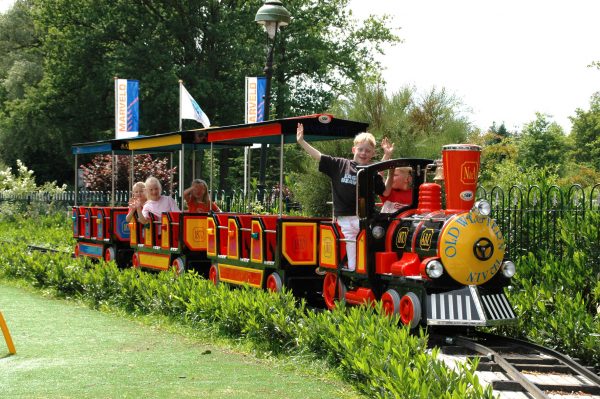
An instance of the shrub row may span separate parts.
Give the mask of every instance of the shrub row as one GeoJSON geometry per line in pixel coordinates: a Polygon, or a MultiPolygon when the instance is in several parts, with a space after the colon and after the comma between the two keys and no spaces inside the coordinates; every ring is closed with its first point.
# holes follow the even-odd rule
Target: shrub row
{"type": "Polygon", "coordinates": [[[273,294],[253,289],[231,289],[225,285],[215,286],[191,272],[177,279],[170,273],[148,273],[133,269],[120,270],[112,263],[94,263],[87,259],[73,259],[63,254],[28,254],[23,245],[0,245],[0,278],[25,280],[37,287],[51,288],[58,296],[81,299],[93,308],[104,307],[121,309],[134,314],[154,314],[165,315],[181,323],[194,327],[211,328],[228,337],[248,339],[258,350],[281,355],[308,356],[326,359],[331,366],[341,371],[347,380],[368,396],[379,398],[401,397],[406,398],[492,398],[492,388],[482,389],[475,374],[476,362],[460,363],[455,370],[449,369],[437,356],[437,351],[427,352],[427,337],[411,335],[407,329],[398,327],[398,320],[381,316],[381,308],[346,308],[342,306],[331,312],[316,312],[309,309],[289,292],[273,294]]]}

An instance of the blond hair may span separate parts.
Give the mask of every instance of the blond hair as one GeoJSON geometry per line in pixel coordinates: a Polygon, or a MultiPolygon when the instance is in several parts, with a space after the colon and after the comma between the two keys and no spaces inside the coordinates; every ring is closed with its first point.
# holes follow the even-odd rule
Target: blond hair
{"type": "Polygon", "coordinates": [[[150,185],[155,184],[158,186],[159,190],[159,194],[162,193],[162,186],[160,182],[156,177],[151,176],[146,179],[145,184],[146,187],[150,185]]]}
{"type": "Polygon", "coordinates": [[[144,190],[145,188],[145,183],[140,181],[141,182],[136,182],[132,187],[132,191],[133,191],[137,188],[141,188],[139,189],[144,190]]]}
{"type": "Polygon", "coordinates": [[[366,132],[362,132],[355,136],[354,141],[354,146],[365,142],[369,144],[374,148],[376,147],[376,140],[373,134],[366,132]]]}
{"type": "Polygon", "coordinates": [[[412,171],[412,167],[408,166],[405,166],[401,167],[396,167],[395,170],[406,173],[410,174],[412,171]]]}

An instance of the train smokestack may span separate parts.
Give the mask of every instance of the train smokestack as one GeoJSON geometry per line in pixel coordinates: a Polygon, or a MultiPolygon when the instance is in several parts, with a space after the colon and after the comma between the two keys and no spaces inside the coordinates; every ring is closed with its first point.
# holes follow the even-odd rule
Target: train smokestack
{"type": "Polygon", "coordinates": [[[446,208],[447,212],[462,211],[468,211],[473,207],[477,186],[480,162],[481,146],[466,144],[452,144],[443,146],[442,150],[443,168],[445,184],[446,202],[446,208]]]}

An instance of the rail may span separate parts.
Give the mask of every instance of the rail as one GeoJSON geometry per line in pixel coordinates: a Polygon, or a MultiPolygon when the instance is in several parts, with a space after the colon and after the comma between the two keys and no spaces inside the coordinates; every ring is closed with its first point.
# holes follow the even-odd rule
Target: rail
{"type": "Polygon", "coordinates": [[[514,392],[526,392],[528,396],[538,399],[546,399],[552,397],[568,396],[575,392],[595,396],[600,395],[600,377],[587,368],[579,364],[569,357],[554,350],[530,342],[484,333],[475,333],[468,336],[457,335],[451,336],[431,335],[431,342],[440,347],[445,356],[456,357],[460,359],[465,356],[469,358],[474,355],[480,357],[477,372],[482,374],[478,377],[485,383],[490,384],[496,393],[514,392]]]}

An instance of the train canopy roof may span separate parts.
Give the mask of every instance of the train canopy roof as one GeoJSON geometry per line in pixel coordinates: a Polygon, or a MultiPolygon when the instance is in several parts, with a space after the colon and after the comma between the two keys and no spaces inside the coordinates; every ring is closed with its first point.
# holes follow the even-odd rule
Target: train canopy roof
{"type": "Polygon", "coordinates": [[[249,146],[253,144],[280,144],[282,137],[285,143],[296,143],[296,131],[298,123],[303,123],[306,141],[317,141],[352,138],[357,134],[367,129],[369,124],[336,118],[329,114],[316,114],[304,116],[256,123],[182,131],[146,136],[140,136],[128,139],[118,139],[88,143],[73,144],[72,149],[72,154],[90,154],[103,153],[128,154],[132,151],[145,153],[154,152],[176,151],[182,148],[208,148],[211,144],[216,147],[243,146],[249,146]]]}

